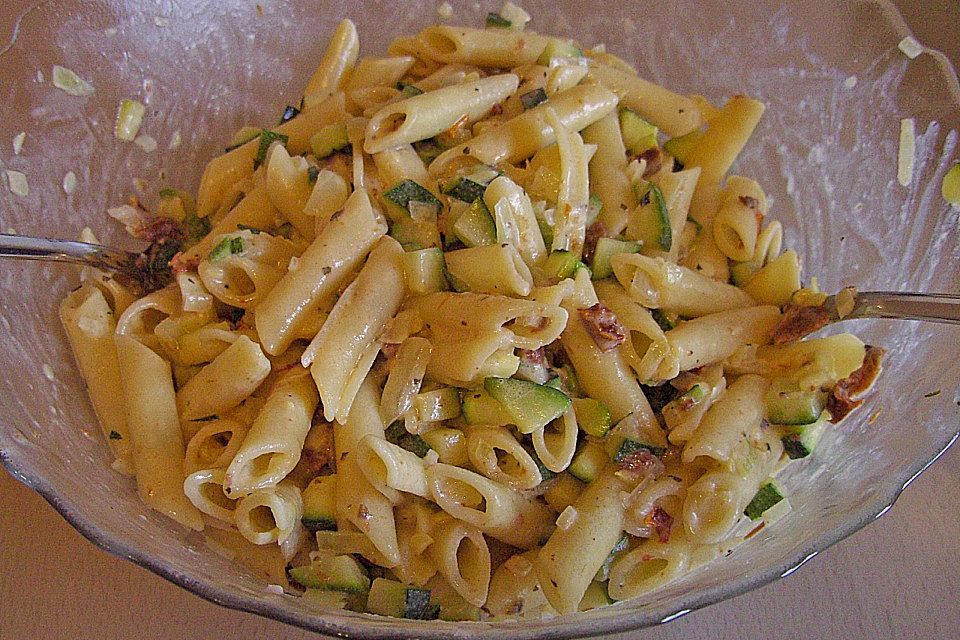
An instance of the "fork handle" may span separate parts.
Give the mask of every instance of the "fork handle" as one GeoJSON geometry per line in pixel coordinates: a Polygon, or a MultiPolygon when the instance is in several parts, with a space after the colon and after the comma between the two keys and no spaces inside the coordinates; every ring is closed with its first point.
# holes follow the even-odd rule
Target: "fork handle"
{"type": "Polygon", "coordinates": [[[929,321],[948,324],[960,324],[960,295],[887,292],[857,292],[854,311],[845,318],[891,318],[929,321]]]}
{"type": "Polygon", "coordinates": [[[87,265],[116,271],[131,260],[131,253],[97,244],[75,241],[52,239],[9,234],[0,234],[0,258],[7,258],[64,262],[87,265]]]}

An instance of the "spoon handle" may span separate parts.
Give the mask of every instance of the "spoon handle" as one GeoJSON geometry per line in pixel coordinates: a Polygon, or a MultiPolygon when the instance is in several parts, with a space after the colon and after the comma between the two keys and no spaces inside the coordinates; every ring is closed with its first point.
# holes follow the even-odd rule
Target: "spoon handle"
{"type": "Polygon", "coordinates": [[[124,269],[134,256],[128,252],[96,244],[74,241],[51,239],[8,234],[0,234],[0,258],[11,258],[31,260],[44,260],[82,264],[110,270],[116,272],[124,269]]]}
{"type": "Polygon", "coordinates": [[[960,324],[960,295],[944,294],[907,293],[878,291],[880,292],[857,292],[854,310],[843,319],[858,318],[892,318],[929,321],[948,324],[960,324]]]}

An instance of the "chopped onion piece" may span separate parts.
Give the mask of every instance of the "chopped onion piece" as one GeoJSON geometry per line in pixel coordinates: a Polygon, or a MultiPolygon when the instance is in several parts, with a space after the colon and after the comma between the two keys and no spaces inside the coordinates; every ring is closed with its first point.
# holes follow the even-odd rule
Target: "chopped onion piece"
{"type": "Polygon", "coordinates": [[[129,205],[123,205],[107,209],[108,215],[123,224],[129,233],[134,234],[145,226],[149,214],[145,211],[129,205]]]}
{"type": "Polygon", "coordinates": [[[570,528],[576,521],[578,517],[578,511],[573,505],[569,505],[560,513],[556,521],[557,528],[564,531],[570,528]]]}
{"type": "Polygon", "coordinates": [[[510,29],[522,31],[527,23],[531,21],[531,16],[520,7],[508,0],[501,8],[499,15],[510,22],[510,29]]]}
{"type": "Polygon", "coordinates": [[[941,187],[942,196],[948,202],[955,207],[960,207],[960,163],[953,166],[946,174],[943,179],[941,187]]]}
{"type": "Polygon", "coordinates": [[[82,97],[94,94],[95,90],[93,86],[70,69],[57,65],[53,66],[53,85],[70,95],[82,97]]]}
{"type": "Polygon", "coordinates": [[[77,183],[77,179],[75,174],[71,170],[65,174],[62,183],[62,187],[65,193],[71,194],[75,191],[77,183]]]}
{"type": "Polygon", "coordinates": [[[915,154],[915,140],[914,119],[902,119],[900,123],[900,128],[897,178],[900,185],[905,186],[909,185],[912,180],[914,170],[915,154]]]}
{"type": "Polygon", "coordinates": [[[14,155],[19,155],[22,149],[23,145],[25,141],[26,134],[25,132],[21,132],[15,136],[14,136],[12,145],[13,149],[14,155]]]}
{"type": "Polygon", "coordinates": [[[179,147],[182,142],[182,138],[180,130],[176,130],[172,135],[170,141],[167,148],[171,150],[179,147]]]}
{"type": "Polygon", "coordinates": [[[844,80],[843,86],[848,89],[853,89],[857,85],[858,79],[855,75],[851,75],[844,80]]]}
{"type": "Polygon", "coordinates": [[[448,2],[444,2],[437,6],[436,12],[439,18],[445,20],[449,19],[453,17],[453,9],[452,5],[448,2]]]}
{"type": "Polygon", "coordinates": [[[6,172],[10,191],[18,196],[25,197],[29,196],[29,187],[26,175],[20,171],[7,170],[6,172]]]}
{"type": "Polygon", "coordinates": [[[145,106],[141,103],[137,101],[128,99],[122,99],[120,103],[117,114],[115,126],[115,137],[121,140],[128,141],[134,141],[141,125],[145,111],[145,106]]]}
{"type": "Polygon", "coordinates": [[[908,58],[913,59],[919,56],[924,51],[924,47],[916,39],[911,36],[907,36],[899,42],[898,47],[908,58]]]}
{"type": "Polygon", "coordinates": [[[145,134],[136,137],[133,143],[138,146],[145,152],[149,153],[155,151],[158,145],[156,141],[153,137],[145,134]]]}

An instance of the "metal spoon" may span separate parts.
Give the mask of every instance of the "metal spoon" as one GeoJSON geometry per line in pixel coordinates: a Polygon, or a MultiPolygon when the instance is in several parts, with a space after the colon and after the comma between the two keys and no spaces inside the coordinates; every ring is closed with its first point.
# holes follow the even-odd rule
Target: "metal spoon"
{"type": "Polygon", "coordinates": [[[169,270],[162,274],[157,271],[151,258],[151,250],[157,245],[152,245],[142,254],[91,243],[7,234],[0,234],[0,258],[10,258],[64,262],[89,266],[112,273],[124,284],[144,292],[152,291],[163,287],[168,283],[170,276],[169,270]]]}

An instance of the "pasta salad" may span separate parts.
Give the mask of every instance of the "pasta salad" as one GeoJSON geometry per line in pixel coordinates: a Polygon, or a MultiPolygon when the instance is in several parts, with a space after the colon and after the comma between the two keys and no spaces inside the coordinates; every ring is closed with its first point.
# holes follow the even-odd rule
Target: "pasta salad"
{"type": "Polygon", "coordinates": [[[131,283],[88,268],[60,308],[61,318],[119,473],[130,475],[145,505],[208,537],[209,543],[259,572],[274,588],[328,606],[412,619],[472,620],[565,614],[645,595],[725,553],[790,510],[786,492],[774,479],[785,464],[813,456],[822,434],[857,406],[879,372],[882,351],[847,333],[803,340],[829,320],[814,279],[804,287],[797,252],[782,249],[783,227],[769,218],[767,197],[757,180],[729,173],[764,112],[763,102],[737,94],[718,106],[699,95],[681,95],[641,78],[629,63],[602,48],[529,31],[527,13],[509,2],[480,28],[436,25],[394,40],[384,57],[360,57],[358,32],[350,20],[341,21],[299,101],[270,128],[244,127],[204,169],[197,195],[165,187],[149,211],[137,200],[109,212],[150,247],[143,253],[144,282],[131,283]]]}

